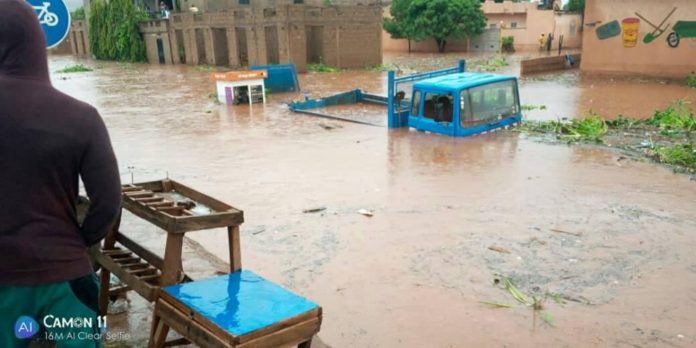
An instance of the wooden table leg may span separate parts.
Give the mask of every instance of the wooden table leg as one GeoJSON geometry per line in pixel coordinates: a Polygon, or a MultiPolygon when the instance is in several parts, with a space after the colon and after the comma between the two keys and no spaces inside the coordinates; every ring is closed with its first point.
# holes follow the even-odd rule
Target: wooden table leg
{"type": "MultiPolygon", "coordinates": [[[[111,273],[104,267],[101,267],[100,276],[100,280],[99,301],[98,303],[100,315],[107,315],[109,302],[110,280],[111,273]]],[[[102,250],[111,249],[115,248],[116,238],[120,226],[122,209],[109,232],[107,234],[103,242],[102,250]]]]}
{"type": "Polygon", "coordinates": [[[242,270],[241,260],[240,231],[239,226],[228,226],[228,235],[230,268],[230,272],[232,273],[242,270]]]}
{"type": "Polygon", "coordinates": [[[183,239],[185,234],[181,233],[168,233],[167,235],[162,275],[160,283],[161,286],[176,284],[181,280],[181,276],[183,272],[182,257],[183,239]]]}
{"type": "Polygon", "coordinates": [[[149,348],[161,348],[165,346],[166,338],[169,330],[169,326],[165,322],[161,320],[158,311],[159,304],[156,304],[153,315],[152,325],[150,335],[149,348]]]}

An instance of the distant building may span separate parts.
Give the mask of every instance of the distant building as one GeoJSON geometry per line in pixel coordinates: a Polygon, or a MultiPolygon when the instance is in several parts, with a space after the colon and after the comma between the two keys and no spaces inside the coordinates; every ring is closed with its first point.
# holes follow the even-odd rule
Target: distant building
{"type": "Polygon", "coordinates": [[[294,62],[299,71],[305,71],[308,63],[320,63],[343,68],[360,67],[380,64],[382,60],[381,33],[382,27],[381,7],[374,1],[364,1],[333,0],[331,6],[325,6],[323,0],[277,0],[273,1],[225,0],[180,0],[181,12],[172,12],[167,19],[154,19],[140,25],[146,43],[148,60],[152,63],[205,64],[236,67],[294,62]],[[198,14],[183,10],[192,6],[199,8],[198,14]]]}
{"type": "MultiPolygon", "coordinates": [[[[487,28],[481,36],[466,40],[448,40],[447,51],[454,52],[472,52],[499,51],[502,37],[510,36],[514,37],[514,46],[516,50],[538,50],[538,41],[541,34],[553,33],[556,39],[563,35],[563,48],[580,48],[582,43],[582,15],[574,13],[553,10],[554,6],[549,0],[544,3],[524,1],[514,1],[508,0],[502,1],[486,0],[481,3],[481,8],[487,18],[487,28]]],[[[391,39],[389,33],[383,32],[383,46],[386,51],[407,51],[409,44],[407,40],[399,40],[391,39]]],[[[411,51],[418,52],[437,52],[437,47],[433,39],[420,42],[410,42],[411,51]]],[[[385,10],[385,16],[390,15],[388,6],[385,10]]],[[[558,41],[553,41],[556,50],[558,41]]]]}
{"type": "Polygon", "coordinates": [[[683,78],[696,69],[696,0],[655,1],[651,0],[615,0],[611,1],[593,0],[586,0],[583,46],[583,57],[580,70],[595,72],[612,72],[683,78]]]}

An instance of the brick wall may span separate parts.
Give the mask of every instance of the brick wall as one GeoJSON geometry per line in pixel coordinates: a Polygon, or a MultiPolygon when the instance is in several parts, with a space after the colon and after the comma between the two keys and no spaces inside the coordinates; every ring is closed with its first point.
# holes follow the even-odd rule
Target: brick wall
{"type": "MultiPolygon", "coordinates": [[[[349,68],[380,64],[382,60],[382,44],[381,40],[382,26],[381,8],[377,6],[334,6],[284,5],[274,7],[238,6],[226,11],[172,14],[168,21],[168,32],[166,49],[170,50],[167,55],[174,58],[167,61],[179,62],[178,56],[179,44],[176,39],[176,31],[183,33],[183,46],[187,64],[210,64],[224,66],[240,66],[239,53],[246,51],[248,64],[268,64],[268,56],[277,56],[281,63],[295,63],[299,71],[305,71],[308,59],[307,44],[307,27],[320,27],[321,36],[319,46],[321,59],[326,64],[343,68],[349,68]],[[237,38],[242,29],[246,40],[246,45],[237,38]],[[269,40],[277,41],[277,45],[266,41],[266,32],[273,33],[269,40]],[[203,44],[199,43],[201,35],[196,35],[196,29],[203,30],[203,44]],[[278,52],[266,52],[269,47],[278,52]],[[203,46],[205,52],[200,52],[203,46]]],[[[156,52],[155,41],[149,37],[154,34],[146,31],[146,27],[141,26],[141,30],[146,38],[149,59],[153,62],[150,52],[156,52]]]]}

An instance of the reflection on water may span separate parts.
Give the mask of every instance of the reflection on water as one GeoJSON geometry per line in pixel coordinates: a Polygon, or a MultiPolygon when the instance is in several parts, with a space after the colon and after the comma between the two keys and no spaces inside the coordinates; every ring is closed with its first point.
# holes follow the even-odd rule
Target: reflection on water
{"type": "MultiPolygon", "coordinates": [[[[266,105],[217,106],[209,95],[215,88],[209,75],[184,66],[128,65],[87,61],[96,70],[82,74],[53,74],[52,79],[58,89],[96,106],[105,118],[125,181],[129,165],[134,167],[136,182],[170,177],[246,211],[241,240],[245,267],[301,293],[325,308],[321,338],[333,347],[581,346],[626,342],[647,345],[620,324],[633,317],[635,305],[653,301],[651,294],[661,291],[663,283],[646,280],[645,291],[630,291],[628,282],[605,283],[601,293],[623,294],[621,304],[552,306],[557,326],[538,335],[530,328],[532,311],[526,309],[494,310],[478,304],[483,300],[510,302],[505,292],[490,285],[491,274],[498,270],[488,247],[493,244],[512,249],[525,247],[531,236],[541,241],[556,240],[528,253],[543,253],[548,259],[582,278],[588,264],[568,261],[567,250],[578,243],[548,231],[548,227],[584,231],[580,244],[593,246],[581,255],[596,262],[607,262],[592,250],[604,246],[629,250],[649,264],[628,264],[624,272],[628,278],[654,274],[649,267],[661,267],[664,274],[684,282],[670,282],[670,299],[681,305],[666,314],[660,306],[641,309],[645,316],[638,325],[648,328],[663,324],[675,333],[693,333],[689,318],[696,304],[693,294],[696,274],[685,267],[695,264],[693,232],[696,228],[696,187],[688,179],[651,164],[617,160],[618,154],[591,148],[546,145],[529,141],[515,133],[497,133],[467,138],[452,138],[405,130],[396,130],[345,123],[329,128],[326,120],[288,112],[286,102],[304,98],[303,94],[271,95],[266,105]],[[303,214],[304,209],[319,206],[328,207],[319,214],[303,214]],[[357,213],[361,208],[375,212],[371,219],[357,213]],[[582,333],[590,326],[592,337],[582,333]]],[[[696,92],[667,81],[593,78],[573,72],[524,78],[521,82],[522,103],[548,106],[528,116],[540,119],[579,115],[591,107],[604,115],[622,114],[644,116],[680,96],[693,103],[696,92]]],[[[312,98],[361,87],[373,93],[385,93],[384,72],[350,71],[345,73],[300,75],[301,86],[312,98]]],[[[200,231],[190,235],[218,257],[227,258],[226,231],[200,231]]],[[[529,260],[514,253],[499,255],[511,269],[525,269],[529,260]]],[[[77,61],[70,57],[51,57],[52,72],[77,61]]],[[[542,274],[550,285],[561,286],[564,281],[553,274],[542,274]]],[[[592,297],[594,289],[578,287],[573,295],[592,297]]],[[[379,110],[368,107],[365,119],[379,118],[379,110]]],[[[353,117],[362,117],[359,110],[337,110],[353,117]]]]}

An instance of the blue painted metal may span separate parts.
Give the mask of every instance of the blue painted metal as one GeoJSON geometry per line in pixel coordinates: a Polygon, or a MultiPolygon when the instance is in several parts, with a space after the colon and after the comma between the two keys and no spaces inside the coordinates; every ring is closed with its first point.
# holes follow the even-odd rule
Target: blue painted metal
{"type": "Polygon", "coordinates": [[[293,102],[289,104],[290,110],[294,112],[303,113],[307,115],[348,122],[379,127],[384,127],[381,125],[327,114],[308,110],[339,105],[354,104],[360,102],[367,103],[382,104],[386,105],[387,101],[386,97],[366,93],[358,89],[327,97],[318,99],[307,99],[301,102],[293,102]]]}
{"type": "MultiPolygon", "coordinates": [[[[325,114],[309,110],[323,107],[361,102],[372,102],[387,105],[388,113],[388,128],[412,127],[420,131],[426,131],[458,137],[468,136],[486,132],[521,122],[521,113],[483,124],[467,127],[462,126],[460,122],[459,107],[453,107],[453,120],[449,124],[439,123],[431,119],[419,116],[423,114],[423,103],[417,105],[419,115],[411,115],[411,98],[406,98],[397,103],[395,96],[401,84],[413,83],[413,90],[434,92],[439,94],[450,93],[455,97],[453,105],[459,105],[459,96],[462,91],[470,88],[493,83],[512,80],[518,85],[515,77],[483,73],[465,73],[466,62],[462,59],[456,67],[414,74],[397,78],[394,71],[389,71],[387,75],[388,81],[388,96],[384,97],[368,94],[360,90],[355,90],[324,98],[299,102],[294,102],[289,105],[291,110],[315,116],[369,125],[378,126],[374,124],[325,114]]],[[[519,111],[519,92],[516,88],[518,107],[519,111]]]]}
{"type": "Polygon", "coordinates": [[[499,75],[487,73],[457,73],[423,80],[414,84],[414,89],[422,89],[435,90],[439,91],[457,93],[464,89],[466,89],[492,83],[510,80],[515,80],[515,78],[511,76],[499,75]]]}
{"type": "Polygon", "coordinates": [[[241,271],[234,273],[198,281],[164,287],[163,289],[182,303],[223,329],[236,336],[241,336],[269,326],[273,324],[310,311],[318,307],[318,305],[283,288],[278,285],[263,278],[250,271],[241,271]]]}
{"type": "Polygon", "coordinates": [[[266,70],[269,76],[264,81],[265,87],[270,90],[271,93],[282,92],[295,92],[300,91],[299,81],[297,75],[295,64],[281,64],[277,65],[271,65],[263,66],[255,65],[250,67],[250,70],[266,70]]]}
{"type": "MultiPolygon", "coordinates": [[[[486,124],[482,124],[470,127],[462,127],[460,120],[460,107],[453,107],[453,118],[452,122],[446,123],[437,122],[431,119],[423,117],[423,101],[418,106],[418,115],[408,115],[408,126],[420,131],[425,131],[457,137],[464,137],[496,130],[496,129],[520,123],[522,119],[521,110],[519,103],[519,89],[515,87],[518,113],[486,124]]],[[[476,87],[498,82],[507,81],[514,81],[517,87],[517,81],[516,77],[483,73],[458,73],[449,75],[427,79],[414,84],[413,93],[417,91],[424,93],[430,92],[439,93],[451,93],[454,98],[453,105],[460,105],[459,99],[461,92],[470,88],[476,87]]]]}
{"type": "Polygon", "coordinates": [[[408,109],[410,105],[409,99],[404,100],[400,103],[396,103],[395,99],[395,95],[399,90],[399,85],[401,84],[414,82],[435,77],[464,72],[466,67],[466,60],[460,60],[457,67],[450,68],[426,72],[409,75],[396,78],[394,71],[388,71],[388,126],[390,129],[397,128],[408,127],[408,109]]]}
{"type": "Polygon", "coordinates": [[[63,0],[26,0],[33,8],[36,14],[45,36],[47,48],[52,48],[60,44],[68,35],[70,28],[71,18],[70,13],[66,4],[63,0]]]}

